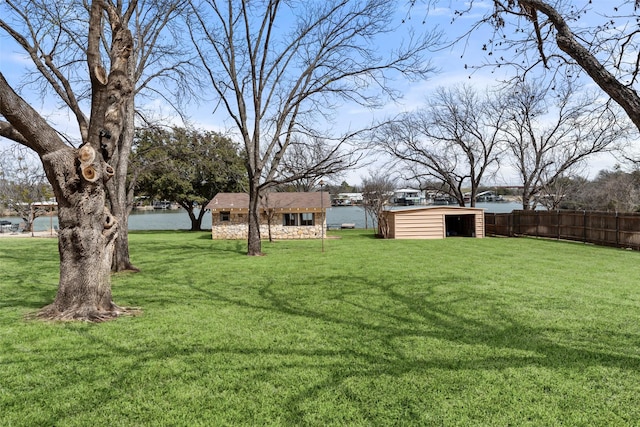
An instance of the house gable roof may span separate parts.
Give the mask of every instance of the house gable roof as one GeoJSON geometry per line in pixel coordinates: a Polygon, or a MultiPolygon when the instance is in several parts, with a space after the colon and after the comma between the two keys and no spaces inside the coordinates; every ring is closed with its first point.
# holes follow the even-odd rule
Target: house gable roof
{"type": "MultiPolygon", "coordinates": [[[[312,210],[330,207],[330,198],[328,192],[267,192],[261,199],[260,205],[262,209],[272,209],[284,211],[289,210],[311,209],[312,210]]],[[[246,193],[219,193],[204,207],[214,212],[224,210],[248,210],[249,206],[249,195],[246,193]]]]}
{"type": "Polygon", "coordinates": [[[241,209],[248,209],[249,203],[249,195],[246,193],[219,193],[206,205],[205,209],[209,209],[212,211],[218,210],[241,209]]]}

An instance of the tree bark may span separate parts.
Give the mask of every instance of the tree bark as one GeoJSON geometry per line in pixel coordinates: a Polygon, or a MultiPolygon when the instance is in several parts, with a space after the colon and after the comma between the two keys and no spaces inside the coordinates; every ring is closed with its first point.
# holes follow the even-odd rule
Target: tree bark
{"type": "MultiPolygon", "coordinates": [[[[133,192],[129,191],[127,179],[129,156],[132,147],[134,128],[134,103],[132,97],[125,107],[125,115],[122,136],[118,142],[112,161],[113,165],[116,170],[116,175],[113,181],[108,184],[108,200],[113,214],[118,221],[120,228],[118,235],[114,244],[114,252],[112,268],[113,272],[128,271],[139,272],[140,270],[131,263],[129,250],[128,229],[128,220],[131,210],[133,202],[133,192]]],[[[130,63],[127,67],[131,67],[130,63]]]]}
{"type": "Polygon", "coordinates": [[[250,179],[249,188],[249,202],[248,225],[248,256],[259,256],[263,255],[261,249],[260,222],[260,214],[259,210],[260,200],[259,186],[255,183],[253,179],[250,179]]]}
{"type": "Polygon", "coordinates": [[[58,236],[58,245],[60,257],[60,280],[57,294],[54,302],[40,310],[38,317],[51,320],[73,320],[102,321],[114,318],[129,311],[118,306],[112,301],[110,275],[113,247],[118,231],[118,223],[105,206],[105,193],[102,180],[108,179],[109,174],[105,173],[110,167],[99,157],[90,164],[96,172],[98,179],[93,182],[86,179],[82,173],[82,164],[77,168],[76,150],[67,148],[42,156],[43,164],[48,177],[54,188],[58,204],[59,231],[58,236]]]}

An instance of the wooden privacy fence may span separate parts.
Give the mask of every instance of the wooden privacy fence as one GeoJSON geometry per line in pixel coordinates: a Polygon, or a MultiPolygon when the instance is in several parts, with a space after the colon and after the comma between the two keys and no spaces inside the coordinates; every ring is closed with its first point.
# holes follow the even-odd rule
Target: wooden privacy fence
{"type": "Polygon", "coordinates": [[[600,245],[628,248],[640,250],[640,213],[626,213],[579,211],[531,211],[515,210],[510,213],[485,213],[485,236],[530,236],[578,241],[600,245]]]}

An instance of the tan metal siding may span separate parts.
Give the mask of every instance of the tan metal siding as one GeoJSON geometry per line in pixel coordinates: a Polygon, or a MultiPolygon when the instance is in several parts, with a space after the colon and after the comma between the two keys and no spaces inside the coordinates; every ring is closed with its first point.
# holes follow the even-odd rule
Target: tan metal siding
{"type": "Polygon", "coordinates": [[[475,218],[476,232],[476,236],[477,238],[481,238],[485,237],[484,232],[485,232],[484,213],[482,212],[480,213],[476,213],[475,218]]]}
{"type": "Polygon", "coordinates": [[[446,225],[445,216],[450,215],[457,216],[474,215],[474,228],[476,237],[480,238],[484,237],[484,214],[483,210],[471,208],[433,207],[431,208],[420,208],[413,210],[407,210],[389,211],[386,213],[389,219],[390,229],[390,238],[403,239],[440,239],[446,237],[446,225]]]}
{"type": "Polygon", "coordinates": [[[439,212],[434,214],[427,215],[419,212],[396,215],[396,230],[395,237],[398,239],[439,239],[444,237],[444,217],[439,212]]]}

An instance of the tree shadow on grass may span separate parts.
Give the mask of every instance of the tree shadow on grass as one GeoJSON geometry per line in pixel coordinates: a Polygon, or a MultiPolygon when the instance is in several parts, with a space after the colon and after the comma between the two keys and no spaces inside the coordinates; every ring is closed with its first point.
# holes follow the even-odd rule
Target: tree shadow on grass
{"type": "MultiPolygon", "coordinates": [[[[543,322],[535,324],[516,316],[514,312],[494,298],[467,290],[459,293],[452,289],[445,302],[432,285],[425,284],[419,295],[399,291],[401,284],[384,285],[369,277],[349,276],[350,286],[343,291],[340,285],[345,279],[341,274],[314,281],[308,277],[299,283],[288,283],[286,287],[267,284],[260,289],[261,300],[257,302],[237,299],[206,289],[197,289],[216,301],[246,309],[263,310],[292,319],[301,318],[324,325],[336,335],[326,337],[337,350],[328,352],[308,350],[310,358],[318,357],[326,372],[324,380],[311,384],[282,406],[290,409],[287,422],[300,422],[305,405],[327,391],[339,389],[347,380],[355,378],[366,379],[386,375],[397,378],[407,375],[421,375],[425,372],[447,370],[459,372],[488,371],[503,371],[522,368],[542,368],[550,371],[583,370],[588,366],[607,367],[636,374],[640,369],[640,357],[637,350],[593,345],[575,339],[573,329],[558,327],[543,322]],[[437,351],[433,355],[408,352],[413,341],[434,343],[453,348],[461,346],[469,350],[462,357],[437,351]],[[320,286],[323,290],[321,299],[306,300],[294,291],[307,286],[320,286]],[[476,306],[486,304],[485,312],[493,314],[473,317],[464,313],[465,305],[476,306]],[[350,363],[332,363],[335,358],[348,359],[350,363]],[[369,298],[366,293],[375,293],[375,298],[369,298]],[[336,344],[345,342],[353,345],[336,344]]],[[[640,342],[640,336],[629,336],[628,332],[604,328],[597,325],[585,332],[595,342],[640,342]]],[[[288,350],[282,348],[277,350],[244,350],[259,353],[286,354],[288,350]]],[[[439,286],[457,283],[458,277],[440,278],[439,286]]]]}
{"type": "Polygon", "coordinates": [[[39,309],[53,301],[55,297],[58,283],[56,282],[49,287],[32,279],[25,280],[24,277],[17,277],[13,278],[9,275],[2,275],[8,278],[12,281],[10,282],[18,285],[14,288],[3,291],[0,300],[0,309],[7,308],[26,308],[30,310],[34,310],[39,309]]]}
{"type": "MultiPolygon", "coordinates": [[[[296,305],[289,295],[280,295],[270,286],[265,286],[260,293],[273,309],[286,314],[308,317],[365,331],[371,331],[382,341],[404,337],[424,337],[471,345],[479,345],[502,349],[520,350],[539,354],[540,358],[534,358],[536,366],[547,367],[572,366],[577,363],[606,365],[624,369],[640,369],[640,355],[621,355],[617,348],[611,352],[581,348],[570,337],[548,339],[548,331],[561,335],[565,330],[544,325],[534,326],[513,316],[509,310],[492,300],[485,300],[485,305],[492,306],[485,311],[494,313],[490,319],[482,320],[461,314],[462,310],[449,310],[448,306],[463,307],[467,302],[477,306],[482,295],[467,294],[443,304],[429,287],[423,288],[420,297],[397,292],[392,285],[386,286],[368,278],[355,278],[351,275],[350,282],[359,281],[365,289],[376,289],[398,310],[392,311],[387,308],[373,308],[360,301],[350,300],[352,292],[335,292],[332,298],[347,307],[341,315],[322,311],[314,307],[296,305]],[[352,315],[356,311],[366,314],[357,319],[352,315]],[[370,324],[363,318],[378,319],[370,324]]],[[[510,367],[510,361],[481,360],[469,361],[468,366],[478,362],[483,366],[500,369],[510,367]]],[[[604,330],[594,327],[594,333],[615,342],[615,337],[629,335],[618,330],[604,330]]],[[[640,335],[632,341],[640,343],[640,335]]],[[[391,351],[395,347],[389,343],[388,347],[391,351]]],[[[343,280],[339,275],[334,280],[343,280]]]]}
{"type": "Polygon", "coordinates": [[[57,288],[58,282],[59,262],[57,250],[46,250],[50,248],[38,246],[38,250],[34,250],[32,246],[26,246],[0,255],[2,266],[0,270],[0,308],[8,308],[12,307],[19,308],[38,309],[53,301],[57,288]]]}
{"type": "Polygon", "coordinates": [[[186,242],[183,240],[171,241],[173,240],[152,240],[141,243],[136,243],[134,249],[136,253],[132,256],[143,259],[151,255],[151,262],[155,263],[160,256],[164,257],[174,265],[179,261],[191,259],[195,256],[206,256],[210,259],[217,253],[246,254],[246,241],[238,240],[219,240],[215,241],[210,238],[194,237],[194,239],[186,242]]]}
{"type": "MultiPolygon", "coordinates": [[[[296,372],[315,371],[316,377],[298,381],[296,389],[278,401],[285,425],[302,425],[309,407],[324,396],[343,392],[352,380],[362,381],[383,377],[399,378],[440,371],[465,372],[515,369],[529,367],[559,370],[597,366],[611,367],[634,373],[640,370],[640,360],[633,349],[590,348],[571,338],[571,332],[543,322],[533,324],[503,305],[496,295],[455,287],[465,277],[444,275],[412,288],[407,288],[400,277],[395,283],[384,283],[371,277],[340,273],[318,276],[311,274],[282,283],[274,277],[279,273],[275,271],[242,293],[185,283],[200,299],[238,311],[246,310],[257,317],[262,314],[269,320],[312,333],[306,346],[288,340],[263,342],[242,334],[225,341],[202,340],[168,326],[165,335],[155,331],[153,341],[140,336],[127,336],[126,342],[119,342],[91,327],[71,326],[68,330],[84,338],[82,353],[70,362],[112,365],[115,356],[121,364],[108,379],[83,379],[95,383],[94,393],[104,394],[103,404],[121,399],[115,391],[122,384],[133,384],[142,372],[174,386],[186,385],[190,377],[207,375],[211,369],[224,380],[225,393],[248,405],[255,398],[250,394],[255,384],[268,383],[281,384],[283,375],[294,376],[296,372]],[[483,349],[458,358],[455,353],[418,354],[409,350],[413,342],[483,349]],[[186,373],[169,381],[150,371],[157,364],[182,367],[186,373]],[[475,315],[465,312],[464,308],[484,306],[484,315],[475,315]]],[[[613,343],[617,337],[638,343],[640,337],[595,325],[593,332],[595,340],[606,337],[613,343]]],[[[91,405],[89,396],[83,396],[70,404],[70,413],[86,411],[91,405]]],[[[255,423],[256,419],[239,411],[226,421],[242,424],[255,423]]],[[[366,400],[354,395],[352,402],[362,414],[370,413],[366,400]]],[[[166,304],[180,305],[188,303],[187,296],[167,295],[166,304]]],[[[31,356],[46,364],[49,356],[39,353],[31,356]]],[[[9,363],[21,353],[16,352],[16,357],[9,353],[4,362],[9,363]]],[[[194,333],[201,325],[193,323],[194,333]]],[[[162,382],[149,388],[162,388],[162,382]]],[[[227,250],[233,251],[234,245],[226,245],[227,250]]],[[[149,323],[147,327],[158,328],[157,324],[149,323]]],[[[230,329],[245,326],[231,325],[230,329]]]]}

